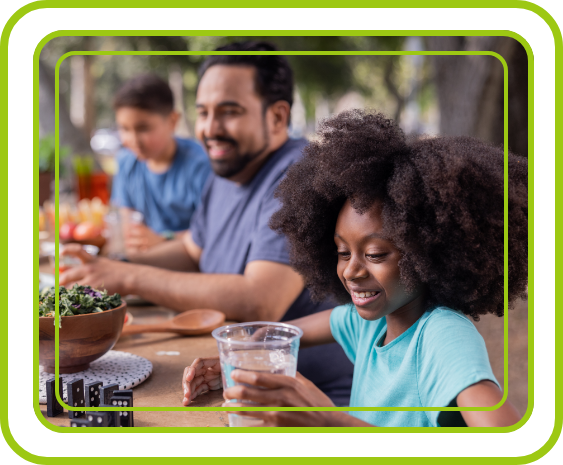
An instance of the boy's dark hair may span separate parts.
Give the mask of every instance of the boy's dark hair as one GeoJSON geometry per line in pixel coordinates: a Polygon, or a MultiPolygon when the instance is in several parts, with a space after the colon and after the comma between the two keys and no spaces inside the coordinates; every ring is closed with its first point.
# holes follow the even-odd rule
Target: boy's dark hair
{"type": "MultiPolygon", "coordinates": [[[[358,212],[363,213],[377,200],[383,203],[382,216],[385,233],[403,254],[399,264],[402,281],[410,290],[422,284],[426,291],[428,307],[442,305],[461,311],[477,320],[481,314],[491,313],[502,316],[504,308],[504,253],[503,236],[504,214],[504,153],[502,149],[468,137],[436,137],[407,142],[402,132],[394,122],[377,113],[353,110],[341,113],[322,122],[317,133],[318,138],[305,148],[303,160],[291,167],[276,194],[282,203],[281,209],[273,215],[270,226],[288,237],[293,266],[304,278],[317,300],[333,294],[341,303],[351,301],[336,273],[337,257],[333,236],[337,217],[347,198],[358,212]]],[[[509,307],[518,298],[526,298],[528,273],[527,240],[527,159],[508,153],[508,295],[509,307]]]]}
{"type": "Polygon", "coordinates": [[[113,100],[113,106],[114,110],[125,107],[132,107],[167,116],[174,110],[174,99],[173,94],[168,84],[158,76],[153,74],[144,74],[135,77],[127,81],[116,93],[113,100]]]}
{"type": "MultiPolygon", "coordinates": [[[[200,79],[209,68],[215,65],[242,66],[255,68],[255,85],[256,91],[263,99],[265,109],[272,104],[281,100],[287,101],[291,107],[293,103],[293,91],[294,83],[292,70],[286,58],[279,55],[215,55],[207,57],[200,67],[198,74],[200,79]]],[[[216,51],[278,51],[277,47],[271,43],[263,41],[245,41],[233,43],[217,48],[216,51]]]]}

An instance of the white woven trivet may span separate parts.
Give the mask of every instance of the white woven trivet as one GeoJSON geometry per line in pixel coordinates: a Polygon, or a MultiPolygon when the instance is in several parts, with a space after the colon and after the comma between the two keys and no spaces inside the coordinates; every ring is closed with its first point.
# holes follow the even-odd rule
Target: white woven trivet
{"type": "MultiPolygon", "coordinates": [[[[105,385],[116,383],[119,384],[119,389],[130,389],[136,387],[148,378],[152,372],[153,367],[151,362],[144,358],[130,353],[112,350],[90,364],[90,367],[86,370],[70,374],[62,374],[63,380],[63,400],[67,401],[67,396],[66,383],[75,379],[84,379],[84,384],[100,381],[105,385]]],[[[43,372],[40,366],[39,381],[39,403],[47,403],[45,384],[47,380],[54,377],[54,374],[43,372]]]]}

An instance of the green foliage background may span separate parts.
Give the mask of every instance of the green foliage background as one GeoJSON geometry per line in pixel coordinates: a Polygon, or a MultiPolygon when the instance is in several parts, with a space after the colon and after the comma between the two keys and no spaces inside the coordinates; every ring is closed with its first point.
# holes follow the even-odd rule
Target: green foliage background
{"type": "MultiPolygon", "coordinates": [[[[423,58],[422,73],[413,74],[412,57],[405,56],[288,56],[295,73],[296,86],[306,111],[307,122],[314,128],[315,110],[320,98],[326,100],[331,112],[340,97],[351,91],[359,93],[365,100],[366,106],[376,108],[389,116],[400,120],[404,103],[412,89],[413,78],[420,83],[416,98],[421,110],[421,121],[427,121],[436,102],[428,59],[423,58]]],[[[281,51],[401,51],[407,38],[403,37],[295,37],[171,37],[58,37],[49,42],[42,51],[41,59],[53,69],[58,59],[66,52],[84,50],[129,51],[213,51],[216,47],[230,42],[244,40],[267,40],[276,44],[281,51]]],[[[184,105],[189,126],[193,124],[195,114],[193,106],[197,81],[197,69],[205,57],[199,56],[98,56],[93,58],[92,73],[96,81],[95,87],[96,117],[97,127],[112,127],[114,118],[110,103],[113,93],[126,79],[143,72],[154,72],[166,79],[171,69],[179,70],[182,74],[184,83],[184,105]]],[[[65,60],[60,67],[60,88],[63,95],[68,94],[70,83],[70,60],[65,60]]]]}

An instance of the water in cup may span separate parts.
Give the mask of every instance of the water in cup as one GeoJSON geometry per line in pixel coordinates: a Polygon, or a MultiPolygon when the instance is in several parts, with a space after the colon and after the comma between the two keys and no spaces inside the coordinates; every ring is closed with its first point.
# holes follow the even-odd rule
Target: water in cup
{"type": "MultiPolygon", "coordinates": [[[[231,379],[231,374],[235,369],[285,375],[294,377],[296,373],[298,348],[302,331],[297,327],[283,323],[263,322],[256,322],[231,325],[216,329],[212,333],[217,341],[219,349],[224,390],[237,384],[231,379]]],[[[240,426],[262,426],[262,421],[255,418],[229,414],[229,423],[231,427],[240,426]]]]}
{"type": "MultiPolygon", "coordinates": [[[[227,387],[231,387],[237,384],[232,379],[230,375],[235,369],[285,375],[294,377],[296,372],[296,359],[290,354],[284,354],[283,351],[271,351],[260,349],[255,350],[248,350],[234,351],[229,354],[221,364],[222,370],[227,387]]],[[[231,414],[229,418],[230,427],[238,427],[261,426],[261,420],[249,417],[245,417],[231,414]]]]}
{"type": "Polygon", "coordinates": [[[221,363],[222,369],[227,379],[227,386],[230,387],[236,384],[230,377],[230,373],[236,369],[285,375],[294,377],[296,373],[296,361],[294,356],[279,350],[270,351],[263,349],[257,349],[253,350],[243,350],[230,352],[221,363]]]}

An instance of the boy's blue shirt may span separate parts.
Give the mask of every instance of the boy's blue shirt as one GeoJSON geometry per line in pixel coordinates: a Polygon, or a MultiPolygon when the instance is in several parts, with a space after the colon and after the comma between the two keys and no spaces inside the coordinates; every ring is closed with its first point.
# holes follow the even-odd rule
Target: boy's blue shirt
{"type": "MultiPolygon", "coordinates": [[[[381,346],[387,331],[386,319],[371,321],[361,319],[353,303],[334,308],[330,320],[332,334],[354,364],[354,375],[350,407],[446,407],[466,388],[482,380],[491,380],[498,385],[491,368],[484,340],[470,320],[463,314],[445,307],[439,307],[425,313],[405,332],[385,346],[381,346]]],[[[371,424],[378,426],[438,426],[439,411],[354,411],[349,413],[371,424]]]]}
{"type": "Polygon", "coordinates": [[[165,231],[182,231],[189,228],[192,215],[199,204],[203,187],[211,171],[209,160],[203,148],[195,141],[175,137],[177,148],[171,167],[164,173],[154,173],[149,170],[145,162],[138,161],[134,153],[127,149],[123,149],[117,154],[119,169],[113,180],[112,197],[112,202],[120,207],[126,207],[143,213],[145,224],[158,233],[165,231]]]}

